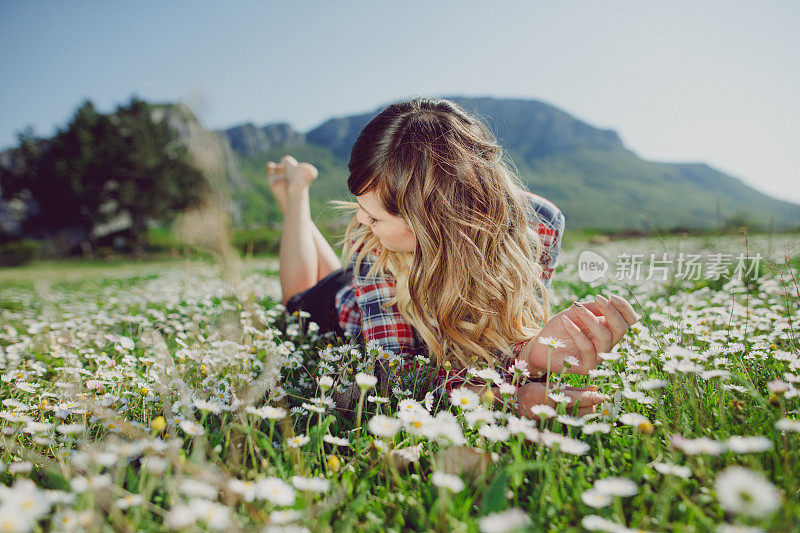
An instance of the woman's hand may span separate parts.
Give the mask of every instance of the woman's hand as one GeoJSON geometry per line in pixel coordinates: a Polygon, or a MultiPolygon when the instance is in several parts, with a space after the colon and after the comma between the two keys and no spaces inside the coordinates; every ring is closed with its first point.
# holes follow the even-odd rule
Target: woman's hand
{"type": "Polygon", "coordinates": [[[580,363],[570,368],[569,373],[586,374],[597,366],[598,360],[597,354],[609,352],[622,338],[630,326],[639,319],[629,302],[613,294],[610,300],[598,294],[593,302],[576,303],[553,317],[544,326],[537,336],[532,339],[526,347],[527,360],[532,369],[548,370],[548,350],[549,352],[549,371],[554,372],[561,372],[565,358],[573,355],[580,363]],[[537,338],[554,337],[562,341],[563,347],[552,347],[539,343],[537,338]]]}
{"type": "MultiPolygon", "coordinates": [[[[567,413],[571,413],[577,404],[577,416],[582,416],[594,412],[597,405],[606,399],[604,394],[596,392],[597,386],[581,387],[563,386],[556,392],[561,392],[571,399],[567,406],[567,413]]],[[[517,397],[517,416],[532,417],[530,409],[536,405],[546,404],[555,407],[556,403],[548,396],[545,383],[529,382],[519,387],[516,393],[517,397]]],[[[552,385],[548,391],[552,392],[556,390],[552,385]]]]}

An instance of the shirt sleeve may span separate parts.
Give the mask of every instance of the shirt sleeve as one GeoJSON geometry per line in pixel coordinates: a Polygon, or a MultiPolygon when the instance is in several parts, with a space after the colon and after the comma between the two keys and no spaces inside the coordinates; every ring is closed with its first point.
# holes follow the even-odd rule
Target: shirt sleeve
{"type": "Polygon", "coordinates": [[[365,344],[373,340],[386,350],[400,356],[405,360],[412,360],[419,352],[419,348],[412,325],[402,316],[396,304],[385,306],[395,294],[396,283],[391,275],[381,276],[368,276],[369,267],[377,260],[376,252],[369,252],[359,266],[358,272],[354,271],[354,278],[353,282],[356,302],[361,315],[363,340],[365,344]]]}
{"type": "Polygon", "coordinates": [[[524,191],[533,210],[529,212],[531,226],[538,234],[544,247],[538,261],[543,266],[543,280],[546,287],[550,289],[553,273],[558,264],[562,249],[561,244],[566,223],[564,215],[560,209],[547,199],[528,191],[524,191]]]}

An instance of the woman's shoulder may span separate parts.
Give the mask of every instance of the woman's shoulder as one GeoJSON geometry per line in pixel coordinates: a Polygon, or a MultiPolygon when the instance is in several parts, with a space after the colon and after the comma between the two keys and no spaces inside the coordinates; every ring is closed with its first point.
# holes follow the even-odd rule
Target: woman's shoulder
{"type": "Polygon", "coordinates": [[[563,231],[565,224],[565,218],[561,210],[550,200],[544,197],[524,189],[520,189],[520,192],[527,201],[527,205],[530,206],[529,212],[534,214],[537,224],[544,224],[551,229],[559,233],[563,231]]]}

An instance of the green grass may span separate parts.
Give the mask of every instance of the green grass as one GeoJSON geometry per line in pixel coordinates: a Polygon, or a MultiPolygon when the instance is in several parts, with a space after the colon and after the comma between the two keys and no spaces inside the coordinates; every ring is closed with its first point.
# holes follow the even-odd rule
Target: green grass
{"type": "MultiPolygon", "coordinates": [[[[492,441],[446,398],[419,413],[420,429],[408,418],[394,437],[378,437],[367,425],[378,413],[399,416],[401,398],[385,383],[345,400],[357,372],[371,373],[381,355],[360,348],[353,353],[344,341],[315,335],[302,316],[287,317],[274,309],[279,296],[266,290],[276,274],[274,263],[262,258],[243,263],[247,289],[238,288],[236,272],[221,271],[211,262],[186,259],[114,264],[76,261],[47,262],[0,271],[0,355],[4,362],[0,393],[4,400],[0,481],[22,495],[21,480],[32,479],[39,489],[58,490],[62,502],[15,514],[42,531],[83,516],[101,529],[159,531],[182,515],[181,505],[194,505],[187,521],[204,529],[259,530],[286,517],[278,511],[295,510],[300,514],[289,523],[316,531],[479,531],[486,515],[517,508],[528,517],[530,531],[580,531],[582,520],[604,520],[650,531],[713,531],[721,524],[751,525],[767,531],[790,531],[800,519],[795,480],[800,479],[800,433],[775,429],[778,419],[800,419],[796,384],[791,380],[786,395],[772,395],[768,383],[798,374],[798,304],[764,277],[747,292],[725,292],[721,286],[703,284],[684,289],[633,287],[642,320],[627,332],[619,345],[620,360],[600,363],[598,376],[555,375],[552,381],[580,385],[591,382],[610,395],[597,420],[610,424],[607,432],[589,434],[567,417],[568,407],[559,406],[560,419],[534,420],[526,433],[492,441]],[[754,517],[723,503],[728,487],[718,484],[724,472],[737,464],[781,493],[777,507],[754,517]],[[611,497],[609,505],[593,508],[582,498],[601,478],[622,477],[634,483],[635,495],[611,497]],[[459,445],[419,433],[447,426],[442,418],[431,424],[430,416],[450,411],[465,442],[459,445]],[[337,404],[319,415],[303,405],[321,404],[318,379],[325,374],[333,380],[337,404]],[[681,451],[680,439],[706,438],[726,448],[718,453],[681,451]],[[252,407],[274,406],[292,410],[279,422],[245,408],[252,393],[252,407]],[[734,451],[737,436],[762,437],[768,446],[760,451],[734,451]],[[433,483],[436,471],[455,475],[465,487],[454,492],[433,483]],[[294,476],[328,481],[323,491],[291,489],[294,476]],[[670,463],[690,468],[688,479],[658,472],[655,463],[670,463]],[[386,452],[421,445],[419,458],[409,463],[386,452]],[[270,366],[281,361],[276,383],[261,380],[270,366]],[[639,385],[651,379],[665,379],[665,387],[649,390],[639,385]],[[272,484],[273,491],[247,492],[258,482],[272,484]],[[78,424],[77,434],[56,431],[60,424],[78,424]],[[649,424],[625,422],[633,412],[643,416],[649,424]],[[369,395],[387,396],[388,405],[366,401],[369,395]],[[300,447],[290,447],[292,437],[309,437],[300,447]],[[338,446],[322,438],[328,434],[345,441],[338,446]],[[142,497],[127,508],[125,495],[142,497]],[[585,446],[583,453],[568,451],[571,445],[585,446]],[[81,489],[89,477],[96,488],[81,489]],[[676,346],[690,351],[679,357],[676,346]],[[635,394],[613,396],[625,389],[635,394]]],[[[612,288],[585,284],[561,267],[553,281],[558,306],[612,288]]],[[[409,389],[414,400],[424,404],[429,365],[393,373],[393,390],[409,389]]],[[[0,524],[11,515],[0,502],[0,524]]],[[[769,493],[763,489],[749,496],[756,501],[769,493]]],[[[494,412],[509,412],[498,403],[494,412]]]]}

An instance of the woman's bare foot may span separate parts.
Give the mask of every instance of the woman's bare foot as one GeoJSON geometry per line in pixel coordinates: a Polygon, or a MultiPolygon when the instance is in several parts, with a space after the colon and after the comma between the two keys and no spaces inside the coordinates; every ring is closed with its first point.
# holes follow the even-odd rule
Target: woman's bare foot
{"type": "Polygon", "coordinates": [[[281,160],[278,168],[283,167],[283,171],[285,172],[290,189],[304,189],[309,187],[312,181],[316,179],[318,175],[318,171],[313,165],[304,162],[300,163],[293,157],[289,155],[285,155],[281,160]]]}
{"type": "Polygon", "coordinates": [[[288,194],[288,181],[284,169],[280,168],[283,167],[271,161],[267,163],[266,169],[266,173],[268,177],[270,189],[277,202],[281,212],[285,214],[288,194]]]}

